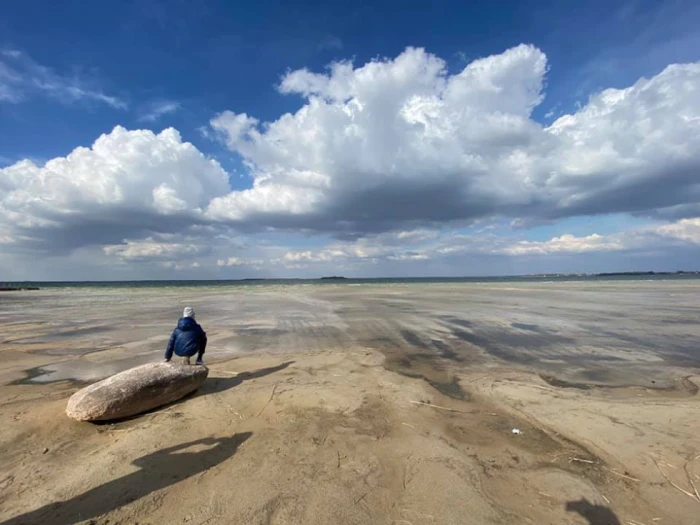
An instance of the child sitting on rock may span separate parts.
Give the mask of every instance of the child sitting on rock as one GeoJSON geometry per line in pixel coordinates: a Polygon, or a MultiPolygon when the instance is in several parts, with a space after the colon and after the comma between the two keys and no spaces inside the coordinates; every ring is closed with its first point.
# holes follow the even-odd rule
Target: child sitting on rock
{"type": "Polygon", "coordinates": [[[192,307],[184,307],[183,315],[179,320],[177,326],[173,331],[167,346],[165,357],[165,361],[168,362],[172,359],[173,352],[177,355],[184,358],[184,364],[190,364],[190,358],[197,353],[196,365],[203,365],[203,357],[207,343],[207,338],[206,334],[202,328],[195,320],[195,313],[192,307]]]}

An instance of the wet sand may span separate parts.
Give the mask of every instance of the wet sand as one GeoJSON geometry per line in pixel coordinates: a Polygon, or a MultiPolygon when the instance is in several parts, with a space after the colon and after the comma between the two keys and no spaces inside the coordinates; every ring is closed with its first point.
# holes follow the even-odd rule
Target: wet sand
{"type": "Polygon", "coordinates": [[[159,289],[78,289],[6,292],[0,295],[0,353],[0,523],[9,523],[371,523],[696,524],[700,503],[678,489],[694,494],[692,482],[700,486],[699,337],[700,281],[637,282],[362,285],[345,284],[159,289]],[[142,363],[160,359],[176,318],[185,304],[192,305],[209,336],[210,377],[199,392],[178,403],[129,420],[100,426],[70,421],[63,414],[67,398],[82,385],[142,363]]]}

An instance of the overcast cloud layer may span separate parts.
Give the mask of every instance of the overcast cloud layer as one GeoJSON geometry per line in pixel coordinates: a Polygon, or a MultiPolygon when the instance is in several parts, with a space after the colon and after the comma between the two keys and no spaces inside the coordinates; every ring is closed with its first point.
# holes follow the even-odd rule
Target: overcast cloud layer
{"type": "Polygon", "coordinates": [[[412,47],[393,59],[381,59],[357,67],[349,62],[332,63],[324,73],[298,69],[283,75],[277,88],[282,96],[302,97],[300,110],[264,124],[248,114],[225,111],[211,119],[211,133],[242,157],[252,176],[251,188],[232,192],[227,171],[170,128],[159,133],[116,127],[89,147],[78,147],[67,156],[38,165],[26,159],[0,170],[0,250],[15,262],[28,253],[69,256],[82,249],[97,259],[202,270],[249,267],[275,274],[330,262],[426,261],[472,253],[507,258],[595,252],[632,252],[672,247],[695,248],[700,240],[700,135],[700,63],[670,65],[651,79],[641,79],[626,89],[607,89],[593,96],[585,106],[545,126],[531,118],[533,109],[542,102],[548,65],[545,54],[534,46],[522,45],[474,62],[452,75],[442,58],[412,47]],[[653,219],[653,225],[615,234],[563,235],[544,241],[525,240],[515,231],[501,237],[464,229],[503,220],[521,228],[567,218],[622,213],[653,219]],[[286,234],[296,248],[270,236],[286,234]]]}

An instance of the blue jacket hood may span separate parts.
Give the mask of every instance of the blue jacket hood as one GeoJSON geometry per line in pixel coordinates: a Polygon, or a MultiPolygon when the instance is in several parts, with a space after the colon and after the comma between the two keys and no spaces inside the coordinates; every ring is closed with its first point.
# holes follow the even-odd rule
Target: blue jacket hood
{"type": "Polygon", "coordinates": [[[177,327],[182,331],[190,331],[195,330],[198,326],[197,322],[193,318],[187,317],[183,317],[179,319],[177,327]]]}

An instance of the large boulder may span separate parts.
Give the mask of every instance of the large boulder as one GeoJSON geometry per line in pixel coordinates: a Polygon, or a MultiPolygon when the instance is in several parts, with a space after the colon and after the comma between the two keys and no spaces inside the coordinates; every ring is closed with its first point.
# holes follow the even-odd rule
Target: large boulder
{"type": "Polygon", "coordinates": [[[103,421],[128,417],[177,400],[199,388],[208,376],[208,370],[206,366],[169,363],[162,362],[142,365],[122,372],[86,387],[73,394],[68,401],[66,412],[69,417],[82,421],[103,421]]]}

